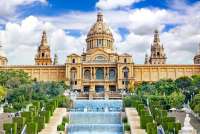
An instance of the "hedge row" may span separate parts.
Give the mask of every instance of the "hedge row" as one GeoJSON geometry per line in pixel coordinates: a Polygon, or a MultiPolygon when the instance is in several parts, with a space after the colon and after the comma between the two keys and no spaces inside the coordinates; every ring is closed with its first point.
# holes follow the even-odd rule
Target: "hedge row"
{"type": "MultiPolygon", "coordinates": [[[[50,119],[51,115],[53,115],[54,110],[58,107],[58,101],[59,100],[55,99],[48,102],[46,103],[45,107],[45,111],[41,111],[41,105],[39,101],[36,101],[32,103],[33,105],[29,107],[29,111],[27,112],[21,112],[21,117],[14,117],[13,119],[13,123],[5,123],[3,127],[6,133],[6,134],[10,134],[12,129],[12,134],[17,134],[21,133],[22,130],[26,123],[27,126],[26,131],[27,134],[37,134],[45,127],[45,123],[48,123],[50,119]]],[[[68,122],[68,119],[63,119],[63,122],[68,122]]]]}
{"type": "Polygon", "coordinates": [[[175,130],[175,134],[178,134],[178,132],[181,128],[181,124],[180,123],[176,123],[176,121],[175,117],[168,117],[167,115],[167,111],[165,110],[163,110],[163,105],[162,107],[161,102],[158,101],[160,100],[150,100],[150,110],[152,114],[155,121],[158,125],[161,124],[166,134],[167,133],[174,133],[174,129],[175,130]]]}
{"type": "Polygon", "coordinates": [[[68,123],[69,123],[69,118],[65,117],[63,117],[62,122],[62,123],[57,126],[57,131],[64,131],[65,129],[65,124],[68,123]]]}

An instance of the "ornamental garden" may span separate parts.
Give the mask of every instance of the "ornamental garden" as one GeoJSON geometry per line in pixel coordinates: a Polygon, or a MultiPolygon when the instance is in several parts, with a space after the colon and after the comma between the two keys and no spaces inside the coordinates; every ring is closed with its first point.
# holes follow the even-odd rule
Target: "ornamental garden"
{"type": "MultiPolygon", "coordinates": [[[[10,134],[12,130],[12,134],[21,134],[25,129],[27,134],[36,134],[42,131],[49,122],[52,117],[56,108],[61,107],[66,108],[66,112],[69,111],[72,106],[72,101],[69,96],[64,96],[64,92],[68,89],[71,93],[69,85],[66,85],[64,81],[56,82],[38,82],[30,78],[26,72],[20,71],[11,70],[9,71],[0,71],[0,98],[1,106],[3,107],[4,113],[14,113],[8,115],[12,116],[12,121],[8,123],[3,123],[3,129],[6,134],[10,134]]],[[[181,123],[177,121],[176,117],[171,117],[167,115],[170,109],[174,108],[179,110],[182,109],[184,104],[189,106],[197,115],[200,115],[200,76],[198,75],[188,77],[181,77],[175,80],[167,79],[163,79],[156,82],[151,83],[147,82],[143,82],[135,86],[130,82],[128,90],[122,99],[123,103],[123,107],[122,112],[128,107],[136,109],[139,115],[140,119],[140,128],[145,130],[147,134],[157,134],[157,127],[162,126],[166,134],[171,134],[169,133],[177,134],[181,128],[181,123]]],[[[57,131],[61,132],[66,130],[66,126],[69,122],[69,117],[64,117],[61,122],[57,126],[57,131]]],[[[130,125],[126,116],[124,116],[122,120],[124,132],[130,132],[130,125]]]]}

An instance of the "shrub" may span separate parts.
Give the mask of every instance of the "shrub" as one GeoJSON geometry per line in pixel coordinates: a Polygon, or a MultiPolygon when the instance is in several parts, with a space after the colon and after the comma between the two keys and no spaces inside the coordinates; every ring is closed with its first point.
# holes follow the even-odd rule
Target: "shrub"
{"type": "Polygon", "coordinates": [[[38,124],[35,122],[30,122],[32,123],[27,123],[27,129],[26,130],[27,134],[37,134],[38,132],[38,124]]]}
{"type": "Polygon", "coordinates": [[[149,115],[143,115],[141,116],[140,117],[140,124],[142,129],[146,129],[147,123],[153,123],[153,117],[149,115]]]}
{"type": "Polygon", "coordinates": [[[58,107],[62,107],[69,108],[70,106],[70,99],[68,97],[64,96],[58,96],[57,99],[58,103],[58,107]]]}
{"type": "Polygon", "coordinates": [[[13,119],[13,123],[17,123],[17,133],[20,133],[22,130],[25,124],[26,119],[23,117],[14,117],[13,119]]]}
{"type": "Polygon", "coordinates": [[[127,117],[124,117],[123,119],[123,123],[127,123],[127,117]]]}
{"type": "Polygon", "coordinates": [[[3,129],[5,132],[5,134],[11,134],[11,128],[12,130],[12,134],[17,134],[17,123],[4,123],[3,125],[3,129]]]}
{"type": "Polygon", "coordinates": [[[40,116],[44,116],[45,118],[45,123],[48,123],[50,119],[50,115],[51,117],[50,112],[51,111],[41,111],[40,114],[40,116]]]}
{"type": "Polygon", "coordinates": [[[12,113],[17,111],[17,110],[12,108],[7,105],[5,105],[3,109],[5,113],[12,113]]]}
{"type": "Polygon", "coordinates": [[[39,116],[41,117],[35,117],[34,119],[34,123],[35,121],[38,125],[38,132],[40,132],[45,126],[45,117],[43,116],[39,116]]]}
{"type": "Polygon", "coordinates": [[[34,112],[21,112],[21,116],[25,118],[26,118],[26,123],[32,122],[33,120],[33,116],[34,118],[33,113],[34,112]]]}
{"type": "Polygon", "coordinates": [[[66,124],[64,123],[69,123],[69,118],[67,117],[63,117],[62,123],[63,123],[66,124]]]}
{"type": "Polygon", "coordinates": [[[29,109],[29,111],[33,113],[33,116],[37,116],[38,112],[36,106],[30,106],[29,109]]]}
{"type": "Polygon", "coordinates": [[[130,125],[127,123],[125,123],[124,126],[124,130],[126,131],[130,131],[130,125]]]}
{"type": "Polygon", "coordinates": [[[61,124],[57,126],[57,131],[64,131],[65,129],[65,125],[61,124]]]}
{"type": "Polygon", "coordinates": [[[34,105],[32,106],[35,106],[37,111],[39,111],[41,106],[40,103],[40,101],[35,101],[31,103],[34,105]]]}
{"type": "Polygon", "coordinates": [[[156,124],[152,123],[147,123],[147,127],[146,125],[147,129],[145,130],[147,130],[147,134],[157,134],[157,128],[156,124]]]}

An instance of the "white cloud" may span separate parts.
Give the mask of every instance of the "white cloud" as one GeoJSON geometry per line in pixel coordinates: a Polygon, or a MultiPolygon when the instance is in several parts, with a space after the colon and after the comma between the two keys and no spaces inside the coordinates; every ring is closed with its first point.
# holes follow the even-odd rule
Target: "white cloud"
{"type": "Polygon", "coordinates": [[[70,35],[66,34],[64,30],[57,27],[53,24],[48,22],[44,22],[36,17],[32,16],[30,16],[26,18],[19,24],[17,23],[7,23],[6,26],[5,30],[0,31],[2,35],[3,48],[6,52],[9,62],[9,64],[34,64],[34,59],[36,52],[37,54],[37,49],[40,43],[41,38],[41,34],[43,30],[47,30],[48,42],[49,44],[51,49],[52,59],[54,55],[56,53],[57,53],[59,58],[59,63],[65,64],[66,57],[67,55],[74,52],[77,53],[81,51],[85,44],[84,42],[86,37],[82,36],[77,38],[70,35]]]}
{"type": "Polygon", "coordinates": [[[114,9],[124,7],[130,6],[135,3],[142,1],[143,0],[100,0],[96,3],[96,7],[101,9],[104,10],[114,9]]]}
{"type": "MultiPolygon", "coordinates": [[[[157,28],[161,31],[160,38],[161,36],[161,41],[164,45],[168,58],[167,63],[172,64],[191,64],[193,57],[196,53],[198,45],[200,41],[200,31],[198,30],[200,26],[200,2],[190,6],[187,5],[187,9],[182,8],[181,11],[177,10],[173,10],[153,8],[130,9],[126,10],[107,10],[103,12],[105,20],[112,30],[115,40],[115,45],[118,49],[119,54],[126,52],[132,54],[136,64],[143,64],[145,53],[150,53],[150,46],[153,40],[153,31],[157,28]],[[122,35],[120,32],[120,28],[126,29],[127,33],[122,35]]],[[[86,44],[85,41],[86,36],[89,29],[96,20],[96,12],[73,12],[68,12],[54,17],[44,16],[37,16],[39,17],[30,16],[24,19],[19,23],[14,23],[8,22],[4,31],[5,39],[5,49],[9,59],[9,63],[13,64],[17,63],[24,64],[33,64],[34,56],[41,37],[41,31],[45,29],[47,30],[48,38],[50,46],[53,54],[58,52],[59,62],[64,63],[68,54],[74,53],[81,53],[86,44]],[[81,33],[79,37],[70,35],[70,30],[77,30],[81,33]],[[26,51],[24,54],[19,51],[26,51]],[[23,56],[23,58],[17,57],[19,56],[23,56]]]]}
{"type": "Polygon", "coordinates": [[[14,14],[18,6],[27,5],[32,4],[36,2],[43,3],[47,3],[47,1],[45,0],[0,0],[0,16],[4,16],[13,14],[13,12],[14,14]]]}

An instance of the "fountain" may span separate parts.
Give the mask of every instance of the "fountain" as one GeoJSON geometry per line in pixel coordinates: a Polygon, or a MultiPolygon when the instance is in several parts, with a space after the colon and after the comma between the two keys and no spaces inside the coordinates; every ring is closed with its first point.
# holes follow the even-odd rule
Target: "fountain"
{"type": "Polygon", "coordinates": [[[75,99],[73,108],[70,112],[69,115],[70,123],[68,127],[68,134],[123,134],[123,129],[121,117],[122,104],[122,100],[76,100],[75,99]]]}

